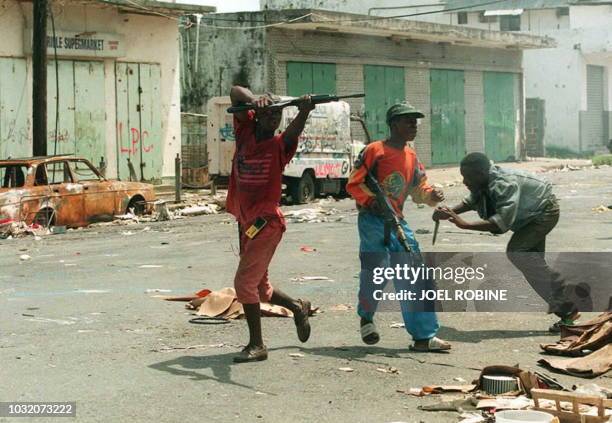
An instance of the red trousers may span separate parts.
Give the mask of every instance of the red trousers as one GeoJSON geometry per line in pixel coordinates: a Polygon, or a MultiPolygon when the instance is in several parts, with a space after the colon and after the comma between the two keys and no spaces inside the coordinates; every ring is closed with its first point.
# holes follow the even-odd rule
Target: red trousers
{"type": "Polygon", "coordinates": [[[252,304],[262,302],[269,302],[273,292],[273,288],[268,279],[268,268],[277,247],[281,240],[285,227],[284,223],[277,217],[270,217],[265,227],[252,239],[246,236],[244,232],[248,229],[247,225],[241,226],[240,235],[240,260],[234,281],[234,285],[236,292],[238,301],[243,304],[252,304]]]}

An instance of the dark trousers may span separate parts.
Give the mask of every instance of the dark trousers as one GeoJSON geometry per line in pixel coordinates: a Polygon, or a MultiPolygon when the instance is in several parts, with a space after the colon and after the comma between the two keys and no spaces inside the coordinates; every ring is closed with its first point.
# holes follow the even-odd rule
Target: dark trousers
{"type": "Polygon", "coordinates": [[[550,268],[545,259],[546,237],[558,223],[560,215],[559,203],[554,199],[540,216],[514,233],[507,246],[507,255],[510,260],[523,274],[530,285],[549,305],[549,311],[560,317],[566,317],[576,310],[572,302],[566,299],[565,281],[559,273],[550,268]]]}

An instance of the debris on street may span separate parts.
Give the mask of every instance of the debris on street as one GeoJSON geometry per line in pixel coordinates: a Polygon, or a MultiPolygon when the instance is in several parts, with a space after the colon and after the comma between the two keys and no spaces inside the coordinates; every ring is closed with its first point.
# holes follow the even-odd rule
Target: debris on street
{"type": "Polygon", "coordinates": [[[0,239],[7,239],[18,238],[33,235],[35,238],[48,235],[52,232],[48,228],[41,225],[35,223],[28,225],[24,222],[11,221],[0,225],[0,239]]]}
{"type": "Polygon", "coordinates": [[[540,364],[574,376],[590,378],[604,374],[612,368],[612,310],[601,314],[595,318],[578,325],[562,327],[561,338],[556,344],[542,344],[541,347],[546,353],[567,356],[575,358],[543,358],[539,360],[540,364]]]}
{"type": "Polygon", "coordinates": [[[503,420],[505,414],[499,414],[503,410],[522,410],[527,418],[534,411],[550,413],[550,419],[557,415],[560,422],[606,422],[612,414],[612,399],[607,399],[610,391],[593,384],[583,387],[576,387],[572,393],[559,384],[551,377],[540,373],[525,371],[517,367],[501,365],[485,366],[477,380],[470,385],[432,385],[406,390],[397,390],[398,393],[419,397],[446,394],[464,395],[463,398],[417,407],[424,411],[455,411],[461,413],[462,422],[485,422],[495,417],[499,421],[509,422],[518,421],[538,421],[536,420],[521,420],[517,413],[517,420],[503,420]],[[586,416],[604,417],[600,420],[585,419],[586,416]],[[566,416],[567,412],[575,416],[566,416]]]}
{"type": "Polygon", "coordinates": [[[543,389],[533,389],[532,393],[534,404],[533,409],[555,415],[562,422],[580,422],[601,423],[609,421],[612,416],[612,399],[606,399],[596,396],[590,396],[573,392],[565,392],[543,389]]]}
{"type": "Polygon", "coordinates": [[[391,374],[401,374],[401,373],[397,368],[393,367],[387,367],[385,368],[378,368],[375,370],[382,373],[391,374]]]}
{"type": "MultiPolygon", "coordinates": [[[[171,297],[160,297],[167,301],[180,301],[187,302],[185,307],[190,310],[194,310],[197,316],[208,318],[227,320],[235,320],[244,318],[244,310],[242,305],[238,302],[234,288],[227,287],[217,291],[212,291],[208,289],[204,289],[191,296],[171,297]]],[[[293,317],[293,313],[290,310],[280,306],[267,303],[260,303],[261,315],[265,317],[293,317]]],[[[312,315],[320,310],[317,308],[311,308],[308,315],[312,315]]],[[[157,292],[165,292],[163,289],[157,292]]]]}
{"type": "Polygon", "coordinates": [[[285,218],[288,223],[313,223],[336,222],[342,221],[346,217],[342,215],[336,216],[341,212],[336,208],[327,209],[320,207],[316,208],[307,208],[296,210],[292,210],[285,212],[285,218]]]}
{"type": "Polygon", "coordinates": [[[334,282],[334,280],[329,278],[325,276],[301,276],[299,277],[291,278],[291,281],[295,282],[312,281],[323,281],[334,282]]]}
{"type": "Polygon", "coordinates": [[[194,216],[214,214],[219,214],[219,207],[214,204],[203,204],[201,205],[195,205],[186,207],[177,211],[179,216],[194,216]]]}
{"type": "Polygon", "coordinates": [[[354,307],[352,305],[348,304],[338,304],[333,306],[332,306],[328,309],[331,311],[345,311],[352,310],[354,307]]]}

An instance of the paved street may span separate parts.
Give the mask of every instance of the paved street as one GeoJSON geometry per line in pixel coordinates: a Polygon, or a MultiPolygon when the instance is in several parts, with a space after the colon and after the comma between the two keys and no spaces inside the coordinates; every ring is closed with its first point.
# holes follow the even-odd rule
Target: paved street
{"type": "MultiPolygon", "coordinates": [[[[297,340],[292,319],[263,318],[264,335],[271,355],[266,362],[234,366],[232,356],[247,339],[246,321],[189,323],[193,316],[182,303],[162,301],[154,295],[190,294],[203,288],[217,289],[232,285],[238,249],[235,225],[229,215],[203,216],[181,220],[125,226],[96,227],[53,236],[0,241],[0,401],[76,401],[78,422],[136,421],[275,422],[309,421],[326,422],[458,421],[458,414],[449,412],[428,413],[417,409],[419,405],[436,403],[444,397],[414,398],[395,391],[431,384],[458,384],[453,378],[475,379],[484,365],[519,363],[524,369],[538,369],[539,343],[557,340],[546,331],[554,319],[535,305],[542,303],[518,273],[507,275],[511,297],[535,308],[531,313],[441,313],[441,336],[454,344],[451,354],[419,354],[408,351],[410,340],[404,330],[389,326],[402,320],[399,313],[380,313],[377,318],[382,341],[374,347],[361,344],[355,311],[332,311],[335,304],[355,305],[359,270],[356,215],[352,201],[347,199],[325,206],[338,208],[338,222],[290,224],[270,269],[272,282],[293,296],[310,299],[323,312],[312,318],[313,335],[306,345],[297,340]],[[326,276],[334,281],[291,281],[298,276],[326,276]],[[400,374],[384,373],[376,369],[396,367],[400,374]],[[301,245],[317,249],[309,254],[300,250],[301,245]],[[30,255],[32,260],[20,261],[22,254],[30,255]],[[353,372],[339,371],[340,367],[351,367],[353,372]]],[[[562,218],[546,244],[550,251],[612,252],[612,211],[596,212],[592,208],[611,205],[612,167],[547,173],[561,202],[562,218]]],[[[504,251],[509,234],[501,236],[462,232],[443,222],[435,249],[431,245],[431,233],[416,235],[425,251],[504,251]]],[[[408,203],[405,212],[410,227],[432,231],[431,211],[408,203]]],[[[461,184],[445,188],[449,205],[459,201],[466,192],[461,184]]],[[[569,385],[588,381],[559,375],[557,379],[569,385]]],[[[600,385],[612,386],[610,375],[593,380],[600,385]]],[[[442,171],[432,171],[432,183],[442,171]]]]}

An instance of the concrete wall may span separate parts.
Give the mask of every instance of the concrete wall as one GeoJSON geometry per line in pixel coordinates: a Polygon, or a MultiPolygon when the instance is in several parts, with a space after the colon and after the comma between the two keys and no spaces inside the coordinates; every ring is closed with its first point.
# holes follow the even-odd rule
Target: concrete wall
{"type": "MultiPolygon", "coordinates": [[[[484,102],[482,82],[482,71],[500,71],[521,73],[522,53],[518,51],[443,45],[410,41],[392,41],[385,38],[320,32],[270,29],[266,39],[266,49],[271,53],[273,70],[270,74],[269,87],[276,92],[282,94],[286,93],[286,61],[304,61],[336,63],[338,94],[363,92],[363,64],[401,66],[405,68],[406,99],[429,115],[431,109],[429,68],[466,70],[466,146],[468,151],[482,151],[484,147],[484,102]]],[[[419,134],[415,142],[415,147],[422,161],[428,166],[431,161],[431,130],[429,118],[425,118],[419,128],[419,134]]],[[[351,99],[350,104],[353,112],[364,112],[364,103],[362,99],[351,99]]],[[[364,140],[360,124],[352,124],[353,136],[364,140]]]]}
{"type": "MultiPolygon", "coordinates": [[[[65,5],[54,4],[56,31],[65,31],[116,33],[125,36],[126,48],[125,57],[100,59],[104,61],[105,75],[106,119],[106,161],[108,165],[107,174],[113,178],[116,174],[117,137],[116,132],[115,61],[151,63],[160,63],[161,71],[160,103],[162,115],[163,177],[174,178],[174,158],[180,151],[181,144],[180,123],[180,94],[179,71],[178,26],[176,21],[162,17],[120,13],[116,9],[89,5],[71,5],[65,2],[65,5]]],[[[25,3],[14,0],[5,0],[0,8],[0,26],[3,30],[0,39],[0,57],[26,57],[28,69],[31,70],[31,56],[25,55],[23,38],[24,30],[32,27],[32,7],[30,3],[25,3]]],[[[31,90],[32,80],[30,71],[28,77],[28,114],[31,115],[31,90]]],[[[47,30],[52,31],[50,22],[47,30]]],[[[97,60],[90,57],[86,60],[97,60]]]]}
{"type": "Polygon", "coordinates": [[[605,27],[609,29],[612,24],[611,22],[612,10],[612,5],[604,5],[600,6],[572,6],[570,10],[570,27],[574,29],[583,28],[605,27]]]}
{"type": "Polygon", "coordinates": [[[580,83],[583,73],[583,61],[579,51],[562,49],[549,49],[545,50],[529,51],[524,52],[524,61],[526,92],[527,98],[541,98],[545,100],[546,122],[544,141],[545,145],[565,148],[578,151],[580,135],[579,130],[579,112],[581,108],[580,83]]]}
{"type": "Polygon", "coordinates": [[[570,16],[558,16],[556,9],[525,10],[521,18],[521,30],[536,35],[546,35],[550,33],[550,31],[568,29],[570,26],[570,16]]]}
{"type": "Polygon", "coordinates": [[[265,29],[243,30],[239,28],[262,26],[264,17],[264,13],[215,14],[219,20],[213,25],[224,27],[231,27],[236,29],[218,29],[212,28],[213,23],[204,19],[199,30],[197,24],[181,31],[183,57],[182,76],[183,93],[182,100],[183,112],[206,113],[206,104],[211,97],[228,95],[231,86],[237,83],[247,85],[255,92],[265,92],[267,87],[268,73],[265,50],[265,29]],[[242,21],[239,23],[231,22],[234,20],[242,21]]]}
{"type": "Polygon", "coordinates": [[[466,120],[465,124],[466,132],[466,150],[468,153],[473,152],[480,152],[484,151],[485,145],[485,129],[484,118],[485,114],[484,105],[484,95],[483,72],[477,71],[470,71],[465,73],[465,106],[469,113],[466,113],[466,120]]]}
{"type": "MultiPolygon", "coordinates": [[[[430,0],[426,1],[418,0],[311,0],[260,0],[260,6],[262,10],[269,9],[296,9],[307,8],[328,10],[368,15],[371,8],[379,8],[378,10],[371,10],[371,16],[392,16],[413,14],[433,11],[442,10],[444,1],[440,0],[430,0]],[[397,7],[397,9],[390,9],[386,10],[380,9],[386,7],[397,7]],[[443,4],[440,6],[429,6],[439,4],[443,4]],[[422,7],[423,3],[427,6],[422,7]]],[[[418,17],[419,20],[449,24],[451,16],[443,14],[433,14],[418,17]]]]}

